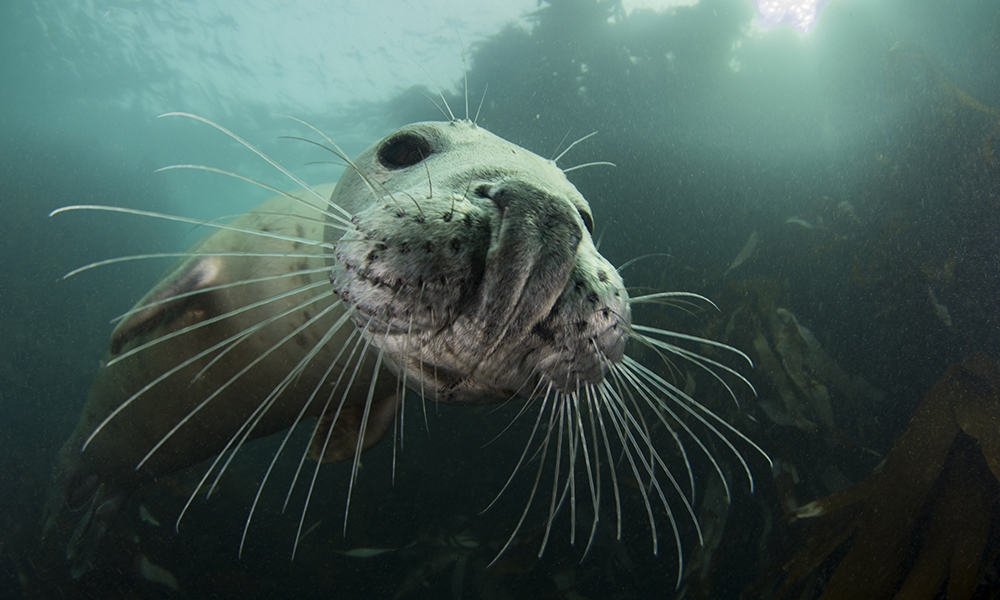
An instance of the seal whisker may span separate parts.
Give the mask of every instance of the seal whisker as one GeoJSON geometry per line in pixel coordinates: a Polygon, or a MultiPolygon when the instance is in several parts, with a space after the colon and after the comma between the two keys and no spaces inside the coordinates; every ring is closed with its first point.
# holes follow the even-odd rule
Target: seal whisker
{"type": "Polygon", "coordinates": [[[686,375],[671,357],[672,353],[666,352],[658,347],[643,340],[638,334],[634,334],[634,339],[656,354],[667,368],[671,377],[681,380],[686,380],[686,375]]]}
{"type": "Polygon", "coordinates": [[[332,293],[325,293],[312,298],[308,301],[272,316],[237,334],[221,341],[179,363],[152,380],[126,399],[106,416],[90,433],[82,445],[80,452],[85,451],[94,438],[102,431],[105,426],[143,394],[171,376],[217,350],[239,339],[299,310],[304,306],[332,295],[332,293]]]}
{"type": "MultiPolygon", "coordinates": [[[[699,438],[689,429],[684,421],[676,417],[666,404],[638,380],[633,377],[631,371],[623,371],[629,374],[631,383],[638,388],[642,388],[647,404],[653,408],[662,424],[674,438],[687,468],[689,480],[691,487],[691,503],[695,501],[695,485],[692,471],[685,448],[673,427],[665,421],[659,410],[666,410],[691,437],[698,443],[714,463],[714,459],[701,443],[699,438]],[[653,397],[655,402],[649,403],[653,397]]],[[[672,375],[681,377],[680,369],[659,348],[649,345],[652,349],[668,367],[672,375]]],[[[674,394],[671,389],[676,390],[676,386],[668,384],[670,389],[666,390],[661,389],[666,396],[676,401],[674,394]]],[[[722,475],[721,470],[716,466],[717,472],[722,475]]],[[[727,384],[723,381],[723,386],[727,384]]]]}
{"type": "MultiPolygon", "coordinates": [[[[118,363],[127,358],[156,345],[185,334],[261,306],[264,306],[282,299],[313,290],[322,290],[328,286],[324,280],[308,284],[265,298],[261,300],[198,322],[146,342],[119,354],[105,363],[105,368],[118,363]]],[[[319,298],[330,297],[331,293],[321,292],[308,299],[310,303],[319,298]]]]}
{"type": "MultiPolygon", "coordinates": [[[[570,544],[574,546],[576,538],[576,468],[578,456],[582,455],[584,459],[584,468],[587,478],[592,505],[597,516],[598,501],[595,489],[594,475],[591,468],[589,449],[586,439],[586,431],[582,420],[581,397],[580,390],[578,389],[570,394],[566,394],[568,427],[570,430],[572,442],[568,445],[570,452],[568,480],[568,485],[564,490],[564,495],[569,491],[571,516],[571,527],[570,544]]],[[[592,537],[596,524],[596,519],[591,529],[592,537]]]]}
{"type": "Polygon", "coordinates": [[[596,419],[600,428],[606,452],[615,500],[615,511],[617,524],[616,531],[616,539],[620,541],[622,530],[622,517],[620,492],[612,449],[607,433],[607,429],[604,420],[603,414],[600,408],[606,405],[610,401],[610,393],[608,389],[610,385],[606,379],[599,384],[598,389],[600,392],[600,405],[595,407],[596,419]]]}
{"type": "MultiPolygon", "coordinates": [[[[707,365],[711,365],[732,375],[747,385],[756,397],[756,391],[752,384],[741,374],[733,369],[719,362],[682,347],[647,336],[641,335],[635,335],[635,340],[663,350],[686,359],[711,375],[725,387],[739,409],[739,401],[735,393],[729,385],[721,376],[707,365]]],[[[662,330],[645,327],[639,327],[640,330],[653,332],[660,335],[675,337],[682,339],[687,339],[724,349],[728,349],[750,360],[744,353],[730,346],[709,340],[662,330]]]]}
{"type": "Polygon", "coordinates": [[[606,161],[595,161],[593,162],[585,163],[562,169],[562,171],[564,174],[572,172],[581,169],[594,166],[607,166],[616,167],[618,166],[614,163],[606,161]]]}
{"type": "MultiPolygon", "coordinates": [[[[349,367],[357,350],[363,340],[359,330],[352,329],[340,350],[330,363],[330,369],[336,367],[341,356],[350,347],[351,351],[344,364],[349,367]]],[[[302,453],[282,506],[281,513],[285,512],[305,461],[309,454],[310,444],[307,444],[302,453]]],[[[338,388],[347,370],[342,368],[336,381],[331,388],[320,414],[325,415],[331,404],[338,388]]],[[[326,441],[327,443],[339,414],[339,410],[335,415],[327,433],[326,441]]],[[[310,440],[314,439],[320,429],[321,423],[318,419],[310,436],[310,440]]],[[[346,398],[348,390],[345,389],[341,404],[346,398]]],[[[325,450],[325,442],[323,447],[325,450]]]]}
{"type": "MultiPolygon", "coordinates": [[[[539,390],[546,382],[540,378],[535,387],[524,401],[521,407],[515,415],[500,432],[482,446],[484,448],[488,446],[497,440],[512,427],[517,420],[528,410],[536,398],[539,390]]],[[[518,396],[514,396],[507,400],[499,407],[489,412],[495,412],[518,396]]]]}
{"type": "Polygon", "coordinates": [[[769,456],[754,443],[723,419],[668,382],[664,380],[655,373],[633,360],[629,359],[626,364],[656,386],[663,389],[665,394],[667,389],[674,390],[670,397],[683,398],[686,402],[677,402],[678,405],[713,432],[736,456],[743,466],[749,480],[751,492],[753,488],[753,480],[749,468],[742,455],[725,436],[706,419],[696,412],[692,407],[703,413],[726,428],[751,445],[771,463],[769,456]]]}
{"type": "MultiPolygon", "coordinates": [[[[214,220],[204,220],[138,209],[106,205],[68,205],[49,212],[50,217],[66,212],[82,210],[110,212],[135,215],[176,222],[187,223],[216,229],[233,231],[268,238],[294,242],[294,243],[323,248],[332,248],[332,244],[304,237],[286,235],[258,229],[236,226],[214,220]]],[[[342,220],[346,228],[353,228],[349,221],[342,220]]]]}
{"type": "MultiPolygon", "coordinates": [[[[690,298],[704,302],[721,312],[718,306],[710,299],[700,294],[688,292],[658,292],[641,296],[630,296],[628,303],[633,305],[658,301],[665,298],[669,299],[676,298],[690,298]]],[[[627,263],[620,268],[623,268],[629,264],[627,263]]]]}
{"type": "MultiPolygon", "coordinates": [[[[562,504],[562,500],[565,496],[565,489],[557,505],[557,501],[562,453],[562,444],[565,427],[565,414],[567,410],[566,394],[557,391],[552,411],[559,413],[555,427],[557,434],[556,439],[552,490],[548,517],[546,521],[544,533],[538,554],[539,559],[544,553],[551,530],[555,515],[562,504]]],[[[573,469],[571,464],[567,476],[567,488],[572,478],[573,469]]],[[[539,463],[539,473],[545,467],[544,452],[539,463]]],[[[545,441],[546,446],[548,442],[548,435],[545,441]]]]}
{"type": "MultiPolygon", "coordinates": [[[[753,368],[753,361],[748,355],[738,349],[723,343],[701,337],[683,334],[677,332],[645,326],[633,324],[631,329],[636,332],[645,332],[666,337],[670,337],[712,346],[733,353],[745,359],[751,368],[753,368]]],[[[753,386],[745,378],[741,376],[736,371],[728,370],[734,375],[739,377],[753,390],[753,386]]],[[[660,341],[646,336],[641,336],[649,340],[660,341]]],[[[667,346],[673,346],[663,342],[659,342],[667,346]]],[[[725,365],[718,365],[717,366],[722,367],[725,365]]]]}
{"type": "Polygon", "coordinates": [[[202,122],[224,133],[259,156],[293,181],[310,192],[319,200],[343,213],[349,220],[352,216],[316,190],[266,154],[236,134],[219,124],[206,118],[189,113],[181,112],[169,112],[157,116],[157,118],[176,116],[188,118],[202,122]]]}
{"type": "Polygon", "coordinates": [[[639,451],[639,447],[629,431],[624,417],[615,409],[619,407],[625,408],[622,400],[610,385],[606,385],[605,406],[607,410],[608,417],[622,445],[622,454],[629,464],[638,486],[637,487],[646,509],[648,521],[650,525],[653,548],[653,554],[658,556],[658,537],[655,519],[646,487],[642,482],[642,477],[636,464],[629,444],[630,440],[639,451]]]}
{"type": "MultiPolygon", "coordinates": [[[[320,414],[325,415],[328,411],[335,395],[355,356],[359,348],[363,348],[365,339],[361,330],[352,329],[347,339],[331,364],[336,364],[349,346],[351,351],[344,363],[345,367],[341,369],[337,380],[331,388],[325,404],[320,414]]],[[[353,377],[345,388],[340,401],[332,418],[322,445],[319,449],[320,454],[326,451],[333,431],[341,412],[344,403],[350,390],[350,386],[353,382],[353,377]]],[[[311,445],[307,444],[300,459],[282,507],[282,514],[286,510],[292,494],[306,459],[309,455],[311,445]]],[[[321,420],[317,420],[309,440],[314,440],[318,434],[322,424],[321,420]]],[[[363,353],[358,357],[358,361],[362,361],[364,357],[363,353]]],[[[304,513],[301,519],[304,520],[304,513]]]]}
{"type": "Polygon", "coordinates": [[[588,555],[593,543],[599,521],[601,498],[601,476],[600,447],[594,415],[595,389],[594,384],[588,384],[584,386],[583,402],[586,406],[592,441],[591,445],[586,445],[586,433],[582,418],[582,410],[577,411],[580,431],[584,441],[585,449],[584,456],[591,496],[593,515],[590,531],[581,561],[585,560],[588,555]],[[589,450],[592,446],[594,454],[592,464],[589,450]]]}
{"type": "Polygon", "coordinates": [[[224,219],[231,219],[243,217],[250,215],[257,216],[273,216],[275,221],[282,219],[293,219],[297,222],[306,223],[314,223],[325,229],[343,232],[354,230],[354,224],[347,222],[347,226],[339,224],[345,221],[337,215],[333,215],[313,205],[324,217],[324,218],[306,216],[301,214],[291,215],[287,212],[283,213],[260,210],[254,209],[246,212],[229,215],[225,217],[217,217],[209,222],[214,222],[224,219]]]}
{"type": "MultiPolygon", "coordinates": [[[[563,496],[569,495],[570,511],[570,544],[575,546],[577,523],[577,509],[576,498],[577,492],[576,471],[577,461],[583,442],[580,431],[577,427],[578,423],[577,419],[579,407],[578,402],[578,390],[565,395],[568,437],[567,441],[568,459],[567,485],[563,488],[563,496]]],[[[561,497],[560,503],[564,502],[561,497]]],[[[587,449],[584,444],[583,449],[587,449]]]]}
{"type": "MultiPolygon", "coordinates": [[[[228,443],[227,446],[218,454],[205,472],[196,486],[189,496],[175,523],[175,531],[179,531],[180,522],[196,496],[209,477],[214,472],[215,468],[225,455],[229,445],[228,443]]],[[[238,429],[230,439],[230,445],[243,428],[241,427],[239,431],[238,429]]],[[[325,378],[325,377],[316,385],[316,390],[318,390],[325,378]]],[[[335,365],[337,359],[339,359],[340,354],[338,354],[336,358],[331,363],[331,365],[335,365]]],[[[332,327],[327,332],[332,332],[336,330],[336,328],[332,327]]],[[[353,311],[353,307],[346,312],[349,313],[353,311]]],[[[352,329],[351,336],[355,335],[355,333],[352,329]]],[[[295,311],[299,309],[299,307],[295,307],[295,311]]],[[[330,394],[333,395],[333,389],[330,394]]],[[[343,346],[346,348],[347,344],[343,346]]],[[[315,395],[315,389],[313,393],[315,395]]]]}
{"type": "MultiPolygon", "coordinates": [[[[637,325],[632,323],[632,331],[638,332],[642,331],[648,333],[670,337],[715,347],[737,355],[745,359],[752,369],[753,367],[753,362],[747,354],[738,348],[734,348],[728,344],[693,335],[689,335],[655,327],[649,327],[642,325],[637,325]]],[[[641,336],[651,340],[654,340],[646,336],[641,336]]],[[[672,345],[660,342],[667,346],[672,345]]],[[[734,376],[740,373],[733,372],[734,376]]],[[[748,380],[746,385],[751,385],[748,380]]]]}
{"type": "MultiPolygon", "coordinates": [[[[549,160],[554,163],[556,162],[557,158],[561,158],[563,154],[561,153],[557,155],[562,147],[562,145],[568,137],[572,131],[572,127],[570,127],[561,139],[556,148],[549,160]]],[[[597,132],[593,132],[591,135],[597,132]]]]}
{"type": "Polygon", "coordinates": [[[549,442],[552,432],[552,426],[558,410],[557,403],[558,392],[551,394],[553,386],[550,382],[537,416],[535,425],[523,452],[511,476],[497,497],[483,512],[493,505],[510,483],[524,459],[544,414],[550,397],[554,400],[552,407],[549,411],[549,419],[546,434],[539,446],[540,462],[525,507],[515,527],[507,541],[487,567],[488,570],[502,556],[512,543],[524,522],[537,491],[544,465],[549,442]]]}
{"type": "MultiPolygon", "coordinates": [[[[656,257],[665,257],[669,258],[673,256],[668,253],[651,253],[636,257],[627,261],[614,269],[619,273],[628,267],[644,259],[656,257]]],[[[632,302],[633,298],[630,298],[630,305],[632,302]]]]}
{"type": "MultiPolygon", "coordinates": [[[[269,477],[277,461],[291,436],[312,404],[317,394],[330,375],[336,364],[336,358],[328,366],[285,434],[258,486],[254,499],[248,514],[241,538],[238,555],[241,556],[248,530],[261,495],[269,477]]],[[[310,351],[289,373],[279,385],[282,389],[279,392],[277,386],[270,396],[263,404],[268,404],[256,417],[251,416],[253,423],[230,454],[230,457],[220,470],[207,495],[211,495],[212,491],[231,460],[239,450],[249,434],[274,403],[278,396],[293,378],[297,376],[335,334],[340,327],[331,327],[310,351]]],[[[333,304],[328,310],[334,308],[333,304]]],[[[350,316],[348,312],[345,317],[350,316]]]]}
{"type": "MultiPolygon", "coordinates": [[[[594,136],[599,132],[594,131],[580,138],[573,142],[564,150],[553,159],[552,160],[553,163],[557,163],[562,158],[577,145],[582,142],[594,136]]],[[[567,132],[567,137],[570,132],[567,132]]]]}
{"type": "MultiPolygon", "coordinates": [[[[398,422],[399,428],[399,447],[402,452],[404,441],[405,417],[406,412],[405,401],[407,390],[408,360],[403,360],[399,368],[401,372],[397,377],[397,393],[400,397],[398,410],[399,416],[398,422]]],[[[404,342],[404,357],[410,357],[410,346],[413,324],[413,314],[408,320],[407,333],[404,342]]],[[[394,486],[395,481],[396,463],[396,421],[394,418],[392,473],[391,480],[394,486]]]]}
{"type": "MultiPolygon", "coordinates": [[[[234,339],[238,336],[236,340],[226,348],[210,359],[191,379],[192,384],[199,379],[215,364],[220,361],[223,357],[236,348],[238,344],[249,338],[249,335],[242,335],[246,330],[240,332],[235,335],[234,339]]],[[[219,316],[230,317],[243,312],[243,309],[237,309],[219,316]]],[[[207,325],[204,321],[195,325],[191,326],[192,330],[207,325]]],[[[307,300],[298,306],[304,307],[311,303],[307,300]]],[[[329,307],[323,311],[327,313],[330,309],[329,307]]],[[[301,287],[293,291],[301,290],[301,287]]],[[[334,331],[340,327],[333,328],[334,331]]],[[[138,348],[132,350],[134,351],[138,349],[138,348]]]]}
{"type": "MultiPolygon", "coordinates": [[[[153,172],[157,173],[180,169],[198,170],[220,174],[245,181],[289,199],[306,208],[320,213],[329,219],[346,227],[351,227],[349,213],[341,209],[347,216],[336,214],[326,210],[289,192],[263,182],[238,173],[210,166],[197,164],[176,164],[158,168],[153,172]]],[[[330,226],[329,222],[325,222],[325,226],[330,226]]]]}
{"type": "MultiPolygon", "coordinates": [[[[280,346],[290,340],[329,311],[328,307],[295,329],[269,348],[265,350],[241,369],[233,376],[202,401],[168,431],[146,454],[140,461],[136,467],[138,471],[150,457],[184,425],[225,389],[240,377],[249,371],[280,346]]],[[[304,306],[329,297],[331,294],[321,294],[314,297],[308,302],[295,308],[299,310],[304,306]]]]}
{"type": "MultiPolygon", "coordinates": [[[[617,401],[608,404],[609,412],[612,416],[612,423],[619,427],[619,435],[623,434],[636,450],[636,456],[650,478],[650,483],[660,499],[665,511],[673,533],[678,554],[678,575],[676,587],[680,586],[683,573],[683,551],[678,524],[668,501],[658,480],[652,463],[647,461],[638,442],[633,435],[629,422],[643,439],[644,444],[651,452],[652,456],[669,477],[692,518],[700,539],[703,539],[699,523],[687,499],[680,491],[674,478],[652,445],[652,441],[645,435],[621,398],[615,396],[612,390],[612,395],[617,401]],[[616,407],[622,412],[617,412],[616,407]]],[[[646,505],[654,539],[654,555],[658,553],[658,540],[651,506],[648,501],[648,494],[630,451],[625,452],[636,477],[646,505]]],[[[623,447],[629,448],[626,442],[623,447]]]]}
{"type": "MultiPolygon", "coordinates": [[[[430,440],[430,430],[427,413],[426,404],[425,382],[426,380],[424,372],[425,359],[424,346],[424,339],[422,335],[418,338],[419,342],[418,358],[420,395],[422,411],[425,425],[425,430],[430,440]]],[[[423,282],[418,296],[417,305],[418,307],[423,305],[423,298],[427,283],[423,282]]]]}
{"type": "Polygon", "coordinates": [[[114,324],[128,318],[133,315],[153,307],[174,302],[178,300],[211,292],[235,288],[242,286],[258,283],[275,281],[290,277],[314,274],[325,273],[329,272],[329,266],[325,266],[315,268],[298,270],[271,275],[240,280],[224,284],[203,287],[187,292],[180,293],[157,300],[146,302],[112,319],[110,323],[114,324]]]}
{"type": "Polygon", "coordinates": [[[661,298],[650,300],[648,303],[679,310],[690,316],[700,319],[705,311],[704,307],[694,301],[681,297],[677,298],[661,298]]]}
{"type": "MultiPolygon", "coordinates": [[[[542,418],[544,412],[544,408],[553,390],[553,386],[550,382],[546,387],[546,391],[539,408],[539,412],[534,425],[518,461],[504,485],[494,498],[479,514],[483,514],[488,511],[499,499],[510,485],[520,468],[523,464],[542,418]]],[[[525,407],[522,407],[522,412],[533,400],[539,396],[535,396],[525,403],[525,407]]]]}
{"type": "MultiPolygon", "coordinates": [[[[255,507],[260,493],[280,455],[295,429],[300,422],[315,399],[319,391],[328,380],[333,370],[337,365],[337,360],[350,343],[350,339],[357,335],[357,332],[352,330],[349,337],[348,342],[343,345],[340,352],[330,363],[323,375],[319,380],[305,403],[298,413],[292,426],[288,429],[271,462],[260,484],[257,495],[254,502],[255,507]]],[[[327,343],[335,331],[332,327],[328,333],[329,335],[322,340],[321,344],[327,343]]],[[[330,389],[332,390],[325,406],[329,406],[329,400],[335,392],[336,386],[330,389]]],[[[247,528],[252,517],[253,509],[251,509],[247,522],[247,528]]],[[[294,488],[294,479],[291,485],[294,488]]],[[[281,511],[284,512],[284,505],[281,511]]]]}
{"type": "Polygon", "coordinates": [[[677,398],[681,398],[685,401],[676,403],[689,414],[704,425],[718,437],[737,456],[744,468],[750,483],[751,491],[753,490],[753,479],[749,468],[741,454],[732,444],[710,421],[714,421],[754,448],[773,468],[773,463],[768,454],[755,443],[725,420],[665,380],[648,368],[629,357],[625,357],[622,364],[632,369],[656,387],[660,388],[673,390],[677,398]]]}
{"type": "MultiPolygon", "coordinates": [[[[345,387],[341,401],[337,407],[319,453],[320,459],[328,447],[337,421],[341,414],[347,395],[351,389],[362,364],[366,353],[371,343],[366,334],[371,323],[371,319],[369,319],[352,351],[352,357],[356,350],[360,348],[360,353],[345,387]]],[[[300,516],[300,520],[292,553],[293,561],[301,536],[301,532],[322,461],[317,458],[316,463],[300,516]]],[[[318,432],[319,422],[313,436],[318,432]]],[[[349,358],[346,366],[350,366],[350,358],[349,358]]],[[[291,495],[291,487],[288,494],[291,495]]],[[[346,373],[346,368],[342,373],[346,373]]]]}
{"type": "MultiPolygon", "coordinates": [[[[424,160],[425,157],[419,149],[417,151],[420,155],[420,160],[424,165],[424,169],[427,173],[427,199],[430,200],[434,198],[434,183],[431,179],[431,168],[427,166],[427,161],[424,160]]],[[[420,217],[424,216],[423,211],[420,211],[420,217]]],[[[420,210],[420,204],[417,205],[417,210],[420,210]]]]}
{"type": "MultiPolygon", "coordinates": [[[[257,406],[231,438],[230,443],[242,432],[242,437],[233,448],[225,462],[219,470],[212,484],[206,492],[207,497],[211,496],[224,473],[237,453],[259,423],[261,418],[273,405],[276,400],[323,347],[323,346],[352,315],[346,312],[325,332],[323,336],[282,379],[257,406]]],[[[319,320],[331,311],[338,308],[336,304],[332,304],[304,323],[302,327],[283,339],[272,345],[270,350],[275,349],[293,337],[300,331],[319,320]]],[[[286,440],[301,416],[308,407],[310,402],[306,402],[287,433],[286,440]]],[[[266,474],[259,487],[260,491],[267,478],[266,474]]],[[[237,378],[244,373],[239,373],[233,377],[237,378]]]]}
{"type": "Polygon", "coordinates": [[[426,217],[423,212],[417,199],[407,192],[406,194],[414,204],[417,209],[419,216],[420,222],[424,222],[422,221],[426,219],[426,217]]]}
{"type": "Polygon", "coordinates": [[[677,443],[690,478],[692,479],[692,499],[694,498],[693,483],[690,466],[686,451],[680,439],[665,420],[660,411],[662,404],[659,399],[645,388],[641,384],[627,368],[616,365],[615,372],[617,376],[622,378],[624,389],[635,411],[629,411],[620,395],[622,410],[628,421],[633,423],[636,431],[649,451],[650,459],[649,463],[644,463],[650,470],[651,479],[656,479],[655,472],[656,465],[660,466],[670,480],[675,490],[682,499],[693,521],[696,520],[691,503],[687,500],[682,488],[673,476],[672,472],[663,461],[653,442],[651,429],[647,426],[641,407],[643,403],[652,408],[661,422],[665,425],[677,443]],[[636,399],[636,393],[643,399],[641,405],[636,399]]]}
{"type": "MultiPolygon", "coordinates": [[[[375,190],[373,187],[377,185],[384,194],[378,192],[375,197],[384,202],[386,196],[388,196],[392,203],[396,208],[400,216],[405,215],[405,211],[402,206],[392,193],[387,188],[383,182],[375,181],[371,181],[366,175],[361,175],[361,177],[366,184],[371,187],[374,194],[375,190]]],[[[418,203],[417,207],[419,212],[421,210],[418,203]]]]}
{"type": "Polygon", "coordinates": [[[488,83],[486,83],[482,97],[474,119],[473,120],[473,124],[477,123],[485,98],[488,88],[488,83]]]}
{"type": "MultiPolygon", "coordinates": [[[[611,372],[613,376],[619,378],[618,397],[621,403],[621,407],[624,414],[630,417],[642,439],[647,442],[646,447],[651,456],[649,463],[652,466],[654,462],[651,455],[655,452],[651,439],[651,429],[646,420],[642,405],[636,400],[631,382],[624,378],[612,368],[611,372]]],[[[651,473],[651,476],[656,476],[651,473]]]]}
{"type": "Polygon", "coordinates": [[[469,98],[468,75],[468,68],[464,44],[459,34],[459,38],[461,47],[461,55],[463,67],[464,92],[465,108],[465,120],[469,121],[469,98]]]}
{"type": "Polygon", "coordinates": [[[63,275],[62,279],[68,279],[88,270],[109,265],[134,261],[167,258],[182,258],[229,257],[274,258],[316,258],[320,256],[316,253],[260,252],[239,252],[235,251],[229,252],[170,252],[139,254],[112,258],[94,262],[75,269],[63,275]]]}
{"type": "MultiPolygon", "coordinates": [[[[413,315],[411,314],[408,320],[407,334],[404,345],[404,350],[406,358],[410,356],[410,348],[413,332],[413,315]]],[[[405,396],[407,389],[407,381],[409,369],[409,360],[403,360],[401,367],[402,372],[401,389],[401,394],[403,394],[403,401],[405,401],[405,396]]],[[[404,440],[403,429],[404,431],[405,407],[401,410],[400,421],[400,448],[403,449],[404,440]]]]}
{"type": "MultiPolygon", "coordinates": [[[[379,372],[383,359],[386,345],[384,341],[380,346],[364,406],[364,410],[352,465],[348,489],[348,494],[344,514],[343,532],[346,537],[347,523],[354,484],[356,480],[363,446],[374,395],[379,372]]],[[[387,338],[391,330],[387,329],[384,337],[387,338]]]]}
{"type": "MultiPolygon", "coordinates": [[[[666,510],[673,521],[672,510],[669,505],[655,473],[657,464],[662,469],[685,506],[698,532],[699,541],[703,544],[703,538],[700,527],[691,502],[686,497],[681,486],[654,446],[650,431],[646,424],[634,395],[631,390],[635,390],[643,398],[645,403],[655,408],[655,404],[649,395],[644,392],[641,388],[635,385],[634,380],[628,380],[628,369],[618,368],[619,374],[626,375],[627,385],[624,386],[633,405],[636,409],[634,413],[628,409],[622,398],[620,406],[627,421],[632,423],[636,432],[641,438],[649,454],[648,463],[644,454],[638,453],[640,446],[636,444],[637,452],[650,477],[650,482],[657,490],[666,510]]],[[[684,460],[690,476],[691,472],[686,452],[681,444],[684,460]]],[[[657,410],[657,414],[662,422],[663,418],[657,410]]],[[[692,479],[692,499],[693,497],[693,477],[692,479]]],[[[678,530],[674,525],[675,536],[678,530]]],[[[679,442],[680,438],[674,437],[679,442]]]]}
{"type": "MultiPolygon", "coordinates": [[[[696,497],[694,478],[691,465],[686,448],[679,435],[674,428],[661,413],[667,412],[698,445],[705,453],[712,462],[723,481],[729,499],[728,485],[717,462],[699,438],[670,408],[667,404],[639,380],[634,373],[625,366],[615,366],[628,383],[642,398],[645,404],[653,410],[661,424],[665,427],[674,440],[686,469],[691,490],[690,501],[688,501],[681,488],[665,465],[661,464],[673,484],[675,489],[685,500],[685,504],[692,519],[696,520],[692,507],[696,497]]],[[[674,395],[668,390],[660,390],[672,400],[677,401],[674,395]]],[[[630,391],[629,396],[634,399],[630,391]]]]}
{"type": "MultiPolygon", "coordinates": [[[[289,115],[280,115],[297,122],[309,128],[325,139],[336,151],[306,139],[303,141],[308,141],[324,148],[333,153],[346,162],[351,169],[364,183],[376,199],[381,200],[385,200],[376,190],[370,179],[328,135],[321,130],[309,123],[296,117],[289,115]]],[[[326,200],[350,219],[354,216],[331,200],[326,200]]]]}
{"type": "MultiPolygon", "coordinates": [[[[298,141],[313,145],[327,151],[340,159],[340,162],[334,161],[318,161],[306,164],[332,164],[344,167],[350,167],[349,163],[350,161],[349,157],[339,149],[339,146],[332,148],[326,145],[311,139],[299,136],[294,136],[289,135],[285,136],[277,136],[281,139],[286,139],[298,141]]],[[[302,121],[299,122],[311,128],[318,133],[320,133],[319,129],[302,121]]],[[[295,118],[287,115],[281,115],[293,119],[295,118]]]]}
{"type": "MultiPolygon", "coordinates": [[[[419,93],[429,100],[442,114],[445,118],[447,120],[455,121],[454,117],[450,116],[448,111],[447,111],[433,98],[422,90],[420,90],[419,93]]],[[[450,111],[450,107],[448,110],[450,111]]]]}
{"type": "MultiPolygon", "coordinates": [[[[444,95],[434,80],[429,73],[419,62],[414,59],[414,63],[423,71],[434,87],[447,110],[447,116],[451,122],[459,121],[454,115],[444,95]]],[[[438,104],[434,102],[436,106],[438,104]]],[[[439,110],[440,106],[438,106],[439,110]]]]}

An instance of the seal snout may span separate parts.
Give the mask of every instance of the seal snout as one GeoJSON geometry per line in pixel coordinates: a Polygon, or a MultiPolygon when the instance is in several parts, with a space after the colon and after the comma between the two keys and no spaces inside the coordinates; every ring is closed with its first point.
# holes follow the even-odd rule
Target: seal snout
{"type": "Polygon", "coordinates": [[[525,181],[514,180],[493,186],[487,192],[490,199],[501,211],[499,226],[495,228],[486,263],[487,284],[484,290],[483,321],[499,330],[507,329],[512,318],[523,327],[536,323],[546,316],[562,292],[576,259],[576,252],[583,235],[575,207],[569,202],[525,181]],[[526,296],[531,302],[522,302],[526,296]]]}
{"type": "Polygon", "coordinates": [[[481,186],[480,190],[501,210],[500,245],[541,241],[543,250],[555,250],[562,255],[574,253],[582,238],[583,233],[577,215],[577,209],[566,199],[553,194],[526,181],[515,180],[492,186],[481,186]]]}
{"type": "MultiPolygon", "coordinates": [[[[490,199],[496,207],[501,210],[505,221],[509,218],[507,212],[512,207],[519,209],[511,216],[524,218],[542,232],[548,227],[555,233],[569,234],[567,241],[571,242],[574,249],[582,237],[582,231],[575,216],[579,211],[569,200],[538,187],[527,181],[513,180],[494,185],[481,185],[476,190],[480,196],[490,199]]],[[[581,219],[586,223],[586,219],[581,215],[581,219]]]]}

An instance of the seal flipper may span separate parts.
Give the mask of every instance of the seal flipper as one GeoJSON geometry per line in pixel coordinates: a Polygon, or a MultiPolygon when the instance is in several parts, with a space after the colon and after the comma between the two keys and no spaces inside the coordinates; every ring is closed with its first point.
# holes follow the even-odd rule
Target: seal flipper
{"type": "MultiPolygon", "coordinates": [[[[320,417],[320,421],[311,442],[309,457],[323,464],[335,463],[353,459],[357,450],[365,406],[361,404],[340,407],[339,416],[335,408],[330,409],[320,417]],[[330,427],[336,415],[336,422],[331,433],[330,427]]],[[[396,393],[378,400],[373,399],[361,448],[363,452],[377,445],[391,428],[401,404],[401,394],[396,393]]]]}
{"type": "MultiPolygon", "coordinates": [[[[53,530],[71,531],[66,542],[65,557],[71,565],[73,578],[79,578],[89,569],[97,551],[127,500],[137,486],[138,478],[128,481],[105,472],[101,459],[88,459],[81,450],[84,441],[105,416],[120,405],[129,395],[120,381],[124,367],[116,365],[98,370],[91,387],[84,414],[74,433],[59,452],[53,484],[44,511],[42,545],[53,530]]],[[[217,283],[219,270],[218,257],[198,257],[177,262],[154,287],[129,312],[112,333],[104,363],[129,348],[189,325],[203,317],[210,295],[192,293],[217,283]]]]}
{"type": "Polygon", "coordinates": [[[137,303],[115,329],[110,340],[109,349],[111,355],[118,355],[129,342],[153,333],[191,309],[193,305],[204,300],[198,295],[186,295],[215,284],[220,271],[218,257],[200,257],[195,259],[190,259],[174,268],[137,303]]]}
{"type": "Polygon", "coordinates": [[[119,514],[125,499],[125,494],[121,493],[113,494],[109,496],[105,494],[105,487],[102,482],[92,497],[89,505],[83,509],[83,515],[67,545],[66,552],[66,559],[71,565],[71,574],[74,579],[78,579],[90,568],[92,558],[108,532],[109,525],[119,514]]]}

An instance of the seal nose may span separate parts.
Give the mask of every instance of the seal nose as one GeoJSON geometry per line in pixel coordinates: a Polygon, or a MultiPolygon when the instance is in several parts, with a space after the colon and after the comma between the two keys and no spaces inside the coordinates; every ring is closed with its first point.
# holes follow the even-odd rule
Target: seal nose
{"type": "Polygon", "coordinates": [[[482,192],[502,211],[498,232],[487,256],[486,267],[487,276],[482,297],[489,299],[480,324],[485,337],[499,342],[512,323],[521,327],[538,322],[549,313],[562,292],[575,261],[577,249],[582,237],[582,228],[572,203],[527,182],[515,180],[491,186],[482,192]],[[530,298],[531,302],[522,302],[522,298],[530,298]]]}
{"type": "Polygon", "coordinates": [[[483,185],[476,189],[478,194],[491,200],[502,212],[502,220],[509,235],[534,237],[540,235],[560,237],[565,247],[574,252],[583,235],[576,219],[576,209],[571,203],[525,181],[515,180],[493,185],[483,185]]]}

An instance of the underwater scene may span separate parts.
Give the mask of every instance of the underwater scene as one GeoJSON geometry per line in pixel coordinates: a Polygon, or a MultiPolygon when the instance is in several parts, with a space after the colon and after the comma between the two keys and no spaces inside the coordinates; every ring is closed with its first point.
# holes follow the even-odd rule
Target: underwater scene
{"type": "Polygon", "coordinates": [[[312,0],[136,1],[11,0],[0,4],[0,501],[0,598],[688,599],[1000,599],[1000,4],[992,0],[586,0],[319,2],[312,0]]]}

